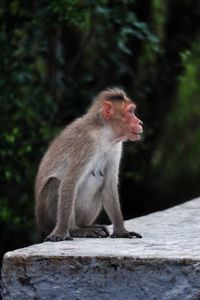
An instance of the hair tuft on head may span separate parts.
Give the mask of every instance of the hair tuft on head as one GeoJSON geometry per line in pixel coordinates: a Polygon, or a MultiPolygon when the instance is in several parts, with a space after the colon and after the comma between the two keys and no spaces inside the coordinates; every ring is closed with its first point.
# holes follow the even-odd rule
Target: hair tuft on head
{"type": "Polygon", "coordinates": [[[100,93],[97,97],[97,98],[102,99],[106,99],[112,101],[124,101],[127,96],[124,90],[123,90],[119,88],[115,87],[113,88],[108,88],[104,90],[101,92],[100,93]]]}

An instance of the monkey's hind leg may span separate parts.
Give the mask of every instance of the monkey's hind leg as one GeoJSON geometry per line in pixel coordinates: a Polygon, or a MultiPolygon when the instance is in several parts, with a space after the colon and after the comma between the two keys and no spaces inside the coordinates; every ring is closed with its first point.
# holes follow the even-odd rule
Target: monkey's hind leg
{"type": "Polygon", "coordinates": [[[95,225],[97,224],[93,225],[84,226],[74,229],[70,231],[70,235],[73,237],[86,238],[105,238],[109,236],[109,233],[106,227],[102,225],[95,225]]]}
{"type": "Polygon", "coordinates": [[[52,231],[56,223],[57,208],[58,198],[58,190],[60,183],[60,182],[56,177],[52,177],[47,180],[41,192],[38,200],[39,200],[36,206],[36,217],[37,223],[39,228],[43,233],[48,234],[52,231]]]}
{"type": "Polygon", "coordinates": [[[103,231],[104,233],[105,231],[106,236],[110,236],[110,234],[106,226],[104,225],[97,224],[93,224],[91,225],[83,226],[83,228],[88,228],[99,229],[103,231]]]}

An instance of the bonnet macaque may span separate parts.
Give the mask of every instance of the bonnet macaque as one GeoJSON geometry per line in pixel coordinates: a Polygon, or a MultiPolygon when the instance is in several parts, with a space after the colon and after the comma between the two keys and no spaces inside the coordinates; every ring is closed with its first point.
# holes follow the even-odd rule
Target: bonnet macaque
{"type": "Polygon", "coordinates": [[[104,90],[98,94],[88,111],[83,117],[77,119],[65,128],[53,141],[50,145],[41,162],[36,179],[35,190],[35,212],[37,224],[40,230],[47,235],[45,241],[55,241],[70,240],[74,237],[101,238],[109,236],[108,231],[105,226],[94,224],[95,220],[103,208],[104,208],[113,225],[113,229],[112,238],[130,238],[134,236],[141,239],[141,235],[135,232],[130,232],[125,229],[119,201],[118,188],[118,177],[119,167],[122,150],[122,142],[128,140],[135,141],[139,140],[142,132],[142,121],[136,117],[134,113],[136,106],[127,96],[123,90],[115,88],[104,90]]]}

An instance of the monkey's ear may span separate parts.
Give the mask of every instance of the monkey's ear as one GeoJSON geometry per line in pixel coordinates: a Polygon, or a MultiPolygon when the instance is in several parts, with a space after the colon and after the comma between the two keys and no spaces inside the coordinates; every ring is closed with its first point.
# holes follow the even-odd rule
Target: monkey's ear
{"type": "Polygon", "coordinates": [[[113,116],[114,110],[112,102],[108,101],[104,101],[103,104],[102,115],[104,118],[104,119],[108,120],[113,116]]]}

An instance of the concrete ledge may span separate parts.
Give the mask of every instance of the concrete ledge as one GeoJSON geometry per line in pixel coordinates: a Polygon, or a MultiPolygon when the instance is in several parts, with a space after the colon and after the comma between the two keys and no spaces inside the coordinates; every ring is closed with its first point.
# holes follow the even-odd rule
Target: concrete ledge
{"type": "Polygon", "coordinates": [[[135,230],[143,235],[143,239],[77,239],[70,241],[53,243],[49,242],[32,246],[6,253],[3,260],[2,275],[2,293],[3,299],[41,299],[98,300],[124,299],[129,300],[153,300],[157,299],[182,300],[187,299],[200,300],[200,198],[188,202],[161,212],[157,212],[150,215],[127,221],[125,226],[130,230],[135,230]]]}

